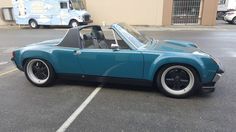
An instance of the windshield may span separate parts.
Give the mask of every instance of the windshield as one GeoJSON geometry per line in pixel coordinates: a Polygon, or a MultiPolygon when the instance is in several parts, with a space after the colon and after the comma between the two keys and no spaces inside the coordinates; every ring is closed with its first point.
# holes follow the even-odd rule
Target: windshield
{"type": "Polygon", "coordinates": [[[149,42],[149,38],[148,40],[147,37],[143,35],[135,29],[132,27],[126,24],[122,23],[119,24],[120,28],[119,29],[123,35],[124,36],[137,48],[139,48],[143,46],[149,42]]]}
{"type": "Polygon", "coordinates": [[[84,4],[82,0],[71,0],[73,8],[73,9],[78,10],[84,10],[85,8],[84,4]]]}

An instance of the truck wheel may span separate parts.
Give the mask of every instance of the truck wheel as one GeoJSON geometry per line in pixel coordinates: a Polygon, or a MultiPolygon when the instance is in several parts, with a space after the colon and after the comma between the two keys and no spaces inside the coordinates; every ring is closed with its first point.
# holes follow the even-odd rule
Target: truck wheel
{"type": "Polygon", "coordinates": [[[177,98],[183,98],[191,96],[196,90],[199,87],[200,83],[199,78],[196,71],[192,68],[188,66],[180,65],[171,65],[161,68],[161,69],[158,74],[156,79],[158,88],[160,88],[160,91],[166,95],[167,96],[177,98]]]}
{"type": "Polygon", "coordinates": [[[232,21],[232,24],[236,24],[236,17],[234,17],[232,21]]]}
{"type": "Polygon", "coordinates": [[[24,66],[24,71],[27,78],[31,83],[39,87],[45,87],[50,85],[55,79],[55,74],[52,66],[51,65],[51,64],[44,60],[38,59],[31,59],[27,60],[24,66]]]}
{"type": "Polygon", "coordinates": [[[79,26],[79,22],[75,20],[71,20],[70,24],[68,25],[72,28],[74,28],[79,26]]]}
{"type": "Polygon", "coordinates": [[[39,27],[38,23],[34,20],[30,20],[29,23],[30,27],[33,29],[37,29],[39,27]]]}

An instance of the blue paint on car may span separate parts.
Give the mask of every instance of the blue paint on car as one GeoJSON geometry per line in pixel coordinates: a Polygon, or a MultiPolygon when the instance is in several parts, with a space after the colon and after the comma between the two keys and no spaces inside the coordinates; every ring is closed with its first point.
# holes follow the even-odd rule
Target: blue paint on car
{"type": "MultiPolygon", "coordinates": [[[[112,24],[111,29],[128,45],[129,49],[122,49],[116,50],[109,48],[101,49],[103,48],[93,49],[83,48],[83,46],[74,47],[66,46],[61,46],[63,39],[53,40],[32,44],[14,51],[15,55],[13,60],[19,69],[23,70],[24,64],[27,59],[36,58],[45,60],[51,64],[54,69],[56,74],[70,74],[89,75],[105,77],[111,77],[135,79],[147,80],[151,82],[154,82],[159,70],[164,66],[174,64],[186,65],[191,67],[196,70],[202,84],[208,84],[212,82],[217,73],[222,73],[222,65],[212,57],[203,51],[195,44],[191,42],[172,40],[167,40],[161,41],[150,38],[145,44],[142,44],[140,39],[130,35],[122,26],[122,24],[112,24]],[[79,52],[79,55],[76,53],[79,52]]],[[[80,31],[80,29],[86,28],[86,26],[80,28],[74,29],[80,31]]],[[[80,41],[77,37],[75,41],[80,41]]]]}

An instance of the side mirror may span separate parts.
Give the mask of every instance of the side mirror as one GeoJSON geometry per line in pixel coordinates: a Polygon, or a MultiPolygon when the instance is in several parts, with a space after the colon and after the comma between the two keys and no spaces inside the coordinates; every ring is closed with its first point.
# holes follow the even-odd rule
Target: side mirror
{"type": "Polygon", "coordinates": [[[115,51],[119,50],[119,45],[117,44],[111,44],[111,49],[115,50],[115,51]]]}

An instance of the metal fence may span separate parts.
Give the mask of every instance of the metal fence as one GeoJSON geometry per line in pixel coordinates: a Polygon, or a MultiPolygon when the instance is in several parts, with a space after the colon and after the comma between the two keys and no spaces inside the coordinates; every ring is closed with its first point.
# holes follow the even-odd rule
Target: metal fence
{"type": "Polygon", "coordinates": [[[200,19],[199,16],[200,8],[201,4],[201,0],[173,0],[173,4],[172,17],[172,24],[199,24],[200,19]]]}

